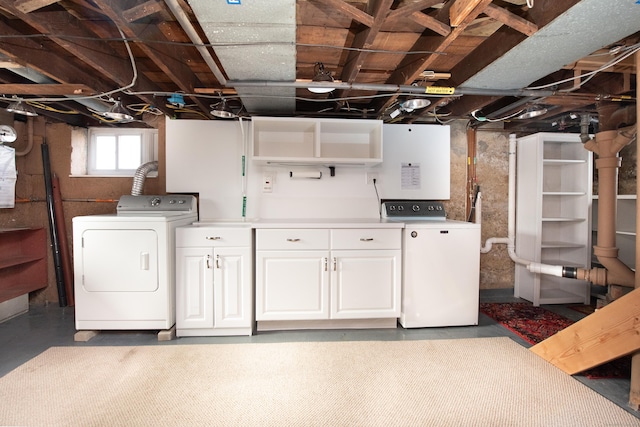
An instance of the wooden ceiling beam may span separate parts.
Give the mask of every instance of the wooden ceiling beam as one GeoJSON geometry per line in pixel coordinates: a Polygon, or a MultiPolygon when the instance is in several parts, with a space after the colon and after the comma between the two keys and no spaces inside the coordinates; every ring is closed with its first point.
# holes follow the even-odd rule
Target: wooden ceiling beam
{"type": "Polygon", "coordinates": [[[451,33],[451,27],[435,18],[421,12],[415,12],[408,16],[413,21],[424,27],[429,29],[445,37],[451,33]]]}
{"type": "Polygon", "coordinates": [[[356,35],[351,47],[356,50],[351,50],[343,68],[341,79],[344,82],[351,82],[355,81],[357,75],[360,71],[368,52],[361,50],[371,48],[381,28],[393,2],[393,0],[375,0],[371,3],[372,9],[372,13],[374,20],[371,26],[356,35]]]}
{"type": "Polygon", "coordinates": [[[442,0],[420,0],[422,1],[409,2],[394,10],[389,12],[387,16],[387,22],[391,22],[399,19],[407,17],[411,15],[415,12],[419,12],[438,4],[442,2],[442,0]]]}
{"type": "MultiPolygon", "coordinates": [[[[469,16],[471,16],[478,7],[485,3],[484,8],[488,4],[483,0],[457,0],[453,2],[453,3],[449,11],[449,19],[451,27],[457,27],[461,25],[468,20],[469,16]]],[[[475,14],[474,19],[477,14],[475,14]]]]}
{"type": "Polygon", "coordinates": [[[134,22],[138,20],[157,13],[165,13],[166,9],[163,3],[157,0],[151,0],[126,10],[122,10],[122,17],[128,22],[134,22]]]}
{"type": "Polygon", "coordinates": [[[15,7],[21,11],[25,13],[29,13],[52,4],[59,2],[61,0],[15,0],[15,7]]]}
{"type": "MultiPolygon", "coordinates": [[[[69,13],[56,11],[39,11],[26,14],[17,9],[12,0],[0,0],[0,10],[13,15],[33,28],[38,32],[44,34],[50,34],[49,39],[66,51],[80,60],[114,83],[115,88],[127,86],[131,83],[133,75],[132,67],[128,58],[123,58],[106,42],[98,39],[96,35],[86,30],[85,26],[69,13]],[[62,34],[69,36],[67,39],[56,35],[62,34]],[[72,41],[68,38],[75,37],[72,41]]],[[[158,87],[143,75],[138,75],[135,84],[136,91],[149,92],[157,91],[158,87]]],[[[142,95],[138,97],[144,102],[155,105],[156,101],[152,95],[142,95]]],[[[169,115],[169,110],[160,106],[156,107],[169,115]]]]}
{"type": "Polygon", "coordinates": [[[33,38],[27,38],[4,22],[0,21],[0,35],[7,37],[4,43],[0,43],[0,51],[15,62],[16,66],[30,68],[44,75],[61,84],[71,84],[82,81],[84,85],[92,88],[97,92],[105,90],[104,82],[78,68],[68,61],[61,60],[59,56],[33,38]]]}
{"type": "Polygon", "coordinates": [[[343,14],[360,23],[368,27],[373,26],[375,21],[374,17],[369,14],[342,0],[311,0],[313,1],[321,3],[325,6],[329,6],[332,7],[343,14]]]}
{"type": "MultiPolygon", "coordinates": [[[[194,93],[194,88],[203,85],[185,62],[176,59],[182,57],[188,57],[185,47],[158,43],[151,46],[144,43],[137,43],[136,46],[143,51],[148,58],[161,70],[167,75],[180,91],[187,93],[194,93]]],[[[121,8],[121,2],[115,2],[108,0],[93,0],[98,6],[123,32],[127,37],[145,40],[153,40],[158,42],[167,40],[157,25],[133,24],[122,18],[127,12],[121,8]]],[[[193,97],[193,101],[204,114],[209,114],[210,109],[208,103],[203,103],[201,99],[193,97]]]]}
{"type": "Polygon", "coordinates": [[[491,4],[489,4],[485,10],[484,13],[488,16],[520,32],[528,36],[535,34],[538,30],[538,26],[531,22],[517,15],[512,13],[505,9],[491,4]]]}
{"type": "Polygon", "coordinates": [[[95,94],[94,90],[82,84],[37,84],[0,84],[0,93],[8,94],[23,95],[46,96],[50,95],[61,96],[67,95],[80,96],[85,96],[95,94]]]}

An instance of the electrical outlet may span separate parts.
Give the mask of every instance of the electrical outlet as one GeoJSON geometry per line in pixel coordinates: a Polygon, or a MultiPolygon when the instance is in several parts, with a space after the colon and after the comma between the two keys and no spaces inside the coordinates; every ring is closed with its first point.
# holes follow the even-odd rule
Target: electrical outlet
{"type": "Polygon", "coordinates": [[[375,183],[373,182],[374,178],[376,180],[376,184],[379,183],[379,177],[377,172],[367,172],[366,175],[366,182],[367,184],[371,184],[375,183]]]}
{"type": "Polygon", "coordinates": [[[263,178],[263,192],[266,193],[271,193],[273,189],[273,175],[264,175],[263,178]]]}

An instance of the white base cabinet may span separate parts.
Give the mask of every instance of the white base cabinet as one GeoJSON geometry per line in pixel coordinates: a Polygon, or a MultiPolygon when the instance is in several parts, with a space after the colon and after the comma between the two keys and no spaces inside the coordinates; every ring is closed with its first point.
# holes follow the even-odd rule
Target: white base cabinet
{"type": "Polygon", "coordinates": [[[250,228],[238,228],[187,226],[176,229],[176,293],[176,336],[251,335],[253,331],[252,276],[252,232],[250,228]]]}
{"type": "Polygon", "coordinates": [[[257,229],[256,235],[256,319],[259,325],[263,321],[294,321],[360,319],[392,319],[400,317],[401,267],[401,229],[257,229]]]}

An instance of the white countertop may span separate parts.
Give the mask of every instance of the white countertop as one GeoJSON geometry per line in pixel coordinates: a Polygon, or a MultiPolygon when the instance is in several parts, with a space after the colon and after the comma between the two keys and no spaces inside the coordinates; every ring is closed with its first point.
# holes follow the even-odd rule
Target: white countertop
{"type": "Polygon", "coordinates": [[[244,220],[204,219],[192,224],[195,226],[220,226],[251,227],[256,229],[275,228],[404,228],[404,222],[390,221],[385,219],[371,218],[352,218],[330,219],[321,218],[315,219],[309,219],[287,218],[285,219],[248,219],[244,220]]]}

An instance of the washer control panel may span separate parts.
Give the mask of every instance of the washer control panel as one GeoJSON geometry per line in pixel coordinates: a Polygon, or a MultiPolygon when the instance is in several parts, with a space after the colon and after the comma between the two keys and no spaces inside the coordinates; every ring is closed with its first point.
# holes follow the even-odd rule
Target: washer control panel
{"type": "Polygon", "coordinates": [[[389,200],[382,203],[382,212],[383,218],[402,220],[446,220],[446,215],[443,203],[439,201],[425,200],[389,200]]]}

